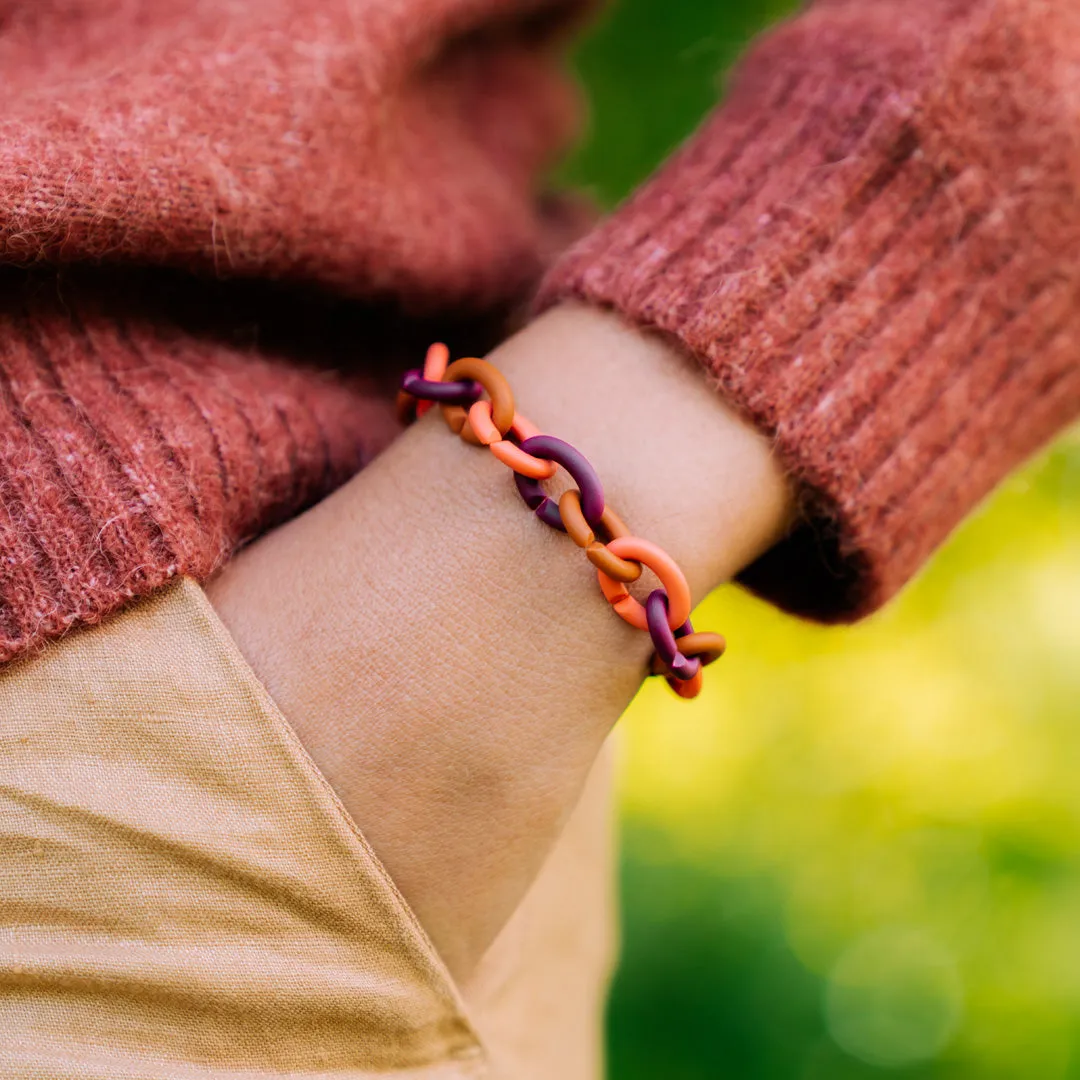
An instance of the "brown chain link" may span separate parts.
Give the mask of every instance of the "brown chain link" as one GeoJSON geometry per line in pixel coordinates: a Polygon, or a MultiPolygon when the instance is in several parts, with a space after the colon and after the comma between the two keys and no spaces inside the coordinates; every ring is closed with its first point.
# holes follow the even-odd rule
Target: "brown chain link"
{"type": "MultiPolygon", "coordinates": [[[[443,381],[472,379],[481,384],[491,399],[492,419],[501,436],[505,437],[514,422],[515,406],[513,394],[508,381],[495,367],[483,359],[465,356],[451,363],[444,374],[443,381]]],[[[478,446],[483,445],[468,422],[467,409],[458,405],[442,405],[441,410],[447,425],[467,443],[478,446]]]]}
{"type": "MultiPolygon", "coordinates": [[[[575,489],[567,489],[559,499],[559,514],[567,533],[576,545],[584,549],[586,556],[592,564],[616,580],[625,584],[635,581],[641,576],[642,566],[638,562],[621,558],[608,549],[605,543],[598,540],[582,511],[580,493],[575,489]]],[[[629,529],[609,506],[605,507],[600,523],[607,534],[607,541],[629,534],[629,529]]]]}

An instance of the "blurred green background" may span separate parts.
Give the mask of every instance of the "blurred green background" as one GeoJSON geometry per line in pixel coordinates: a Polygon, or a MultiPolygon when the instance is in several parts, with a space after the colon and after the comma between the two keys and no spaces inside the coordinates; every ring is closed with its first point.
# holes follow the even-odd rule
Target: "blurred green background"
{"type": "MultiPolygon", "coordinates": [[[[899,1080],[1080,1079],[1080,439],[1074,431],[1012,479],[956,535],[890,609],[856,628],[825,630],[797,623],[730,589],[707,600],[699,623],[728,630],[732,648],[695,703],[680,703],[654,679],[625,717],[622,770],[624,950],[608,1018],[611,1080],[866,1080],[887,1076],[899,1080]]],[[[715,99],[722,71],[761,27],[793,6],[774,0],[623,0],[584,41],[576,58],[593,106],[591,133],[562,176],[610,205],[623,196],[693,129],[715,99]]]]}

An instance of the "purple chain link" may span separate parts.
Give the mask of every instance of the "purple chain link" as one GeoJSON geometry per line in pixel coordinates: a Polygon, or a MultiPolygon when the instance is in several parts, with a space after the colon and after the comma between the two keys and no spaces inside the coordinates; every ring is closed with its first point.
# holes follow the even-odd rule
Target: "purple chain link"
{"type": "Polygon", "coordinates": [[[479,382],[474,380],[446,381],[437,381],[424,379],[421,369],[413,369],[406,372],[402,380],[402,389],[416,398],[436,402],[440,404],[470,406],[481,397],[483,390],[479,382]]]}
{"type": "Polygon", "coordinates": [[[701,660],[697,657],[689,657],[679,651],[676,639],[694,631],[689,618],[683,625],[673,632],[668,624],[668,595],[662,587],[652,591],[646,600],[645,607],[649,633],[658,656],[674,677],[682,681],[688,681],[694,677],[701,668],[701,660]]]}
{"type": "MultiPolygon", "coordinates": [[[[520,445],[521,450],[535,457],[556,462],[568,471],[580,489],[582,513],[593,528],[598,528],[606,505],[602,485],[595,471],[584,456],[568,443],[549,435],[538,435],[525,439],[520,445]]],[[[539,481],[515,472],[514,479],[522,498],[544,523],[560,531],[565,531],[559,512],[557,502],[545,493],[539,481]]]]}

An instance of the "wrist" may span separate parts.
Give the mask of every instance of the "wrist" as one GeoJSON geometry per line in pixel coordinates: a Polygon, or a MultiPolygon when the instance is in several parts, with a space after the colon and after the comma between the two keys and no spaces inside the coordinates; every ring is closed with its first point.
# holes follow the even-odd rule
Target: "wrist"
{"type": "MultiPolygon", "coordinates": [[[[437,412],[421,420],[342,490],[242,552],[207,591],[227,627],[456,973],[468,972],[527,889],[572,808],[599,748],[640,683],[651,648],[650,637],[616,617],[597,588],[596,574],[570,539],[540,524],[525,508],[508,471],[489,454],[449,434],[437,412]]],[[[522,414],[589,457],[612,505],[636,534],[661,546],[684,567],[695,600],[766,548],[783,528],[790,500],[765,440],[734,418],[687,361],[606,315],[583,309],[554,309],[496,351],[492,358],[509,379],[522,414]]]]}
{"type": "Polygon", "coordinates": [[[628,326],[617,315],[580,305],[565,305],[548,311],[489,357],[511,381],[519,410],[541,429],[569,442],[588,458],[603,482],[607,500],[635,534],[656,542],[680,563],[696,601],[761,555],[784,534],[794,517],[794,502],[788,482],[772,454],[768,439],[735,415],[718,394],[705,384],[705,372],[671,345],[628,326]]]}

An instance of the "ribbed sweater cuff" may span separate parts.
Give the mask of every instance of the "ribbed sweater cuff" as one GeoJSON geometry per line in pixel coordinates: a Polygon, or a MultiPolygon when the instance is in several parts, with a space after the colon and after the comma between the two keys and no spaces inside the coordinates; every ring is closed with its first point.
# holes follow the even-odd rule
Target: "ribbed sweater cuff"
{"type": "MultiPolygon", "coordinates": [[[[803,513],[796,531],[743,574],[744,583],[787,610],[824,621],[852,620],[874,610],[901,587],[977,500],[1080,408],[1075,242],[1079,234],[1074,118],[1068,113],[1055,17],[1037,26],[1029,5],[982,3],[827,3],[770,36],[744,66],[726,104],[638,195],[559,261],[540,290],[539,308],[572,299],[610,308],[645,330],[661,333],[700,361],[718,391],[773,441],[776,454],[798,486],[803,513]],[[1010,64],[1024,77],[1006,78],[1010,64]]],[[[1068,4],[1046,10],[1065,19],[1068,4]]]]}
{"type": "Polygon", "coordinates": [[[350,477],[396,430],[390,406],[357,376],[351,380],[292,364],[286,354],[259,351],[211,323],[210,290],[200,289],[179,305],[149,279],[112,283],[97,291],[6,272],[0,280],[0,490],[0,663],[82,624],[92,624],[179,574],[205,580],[242,543],[302,510],[350,477]]]}

